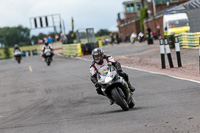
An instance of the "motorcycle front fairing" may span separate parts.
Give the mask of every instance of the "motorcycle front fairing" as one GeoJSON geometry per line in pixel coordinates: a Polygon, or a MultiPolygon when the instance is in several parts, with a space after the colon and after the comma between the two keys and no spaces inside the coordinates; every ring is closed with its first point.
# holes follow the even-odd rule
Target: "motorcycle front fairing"
{"type": "Polygon", "coordinates": [[[98,83],[102,84],[101,85],[102,92],[109,98],[112,99],[111,95],[111,91],[112,89],[117,87],[121,88],[125,95],[127,102],[128,100],[129,99],[131,95],[130,96],[130,91],[126,82],[123,78],[118,75],[116,69],[114,67],[110,66],[104,66],[99,70],[99,74],[97,74],[98,83]]]}
{"type": "Polygon", "coordinates": [[[117,88],[119,93],[123,96],[125,93],[126,100],[128,101],[131,96],[130,93],[130,89],[128,88],[128,84],[126,82],[121,76],[117,75],[116,74],[116,79],[114,80],[113,81],[111,85],[107,86],[106,90],[104,91],[108,94],[110,94],[112,89],[115,88],[117,88]],[[120,87],[123,92],[122,94],[119,89],[120,87]]]}
{"type": "Polygon", "coordinates": [[[44,53],[45,53],[46,56],[50,56],[52,53],[50,49],[46,49],[44,53]]]}

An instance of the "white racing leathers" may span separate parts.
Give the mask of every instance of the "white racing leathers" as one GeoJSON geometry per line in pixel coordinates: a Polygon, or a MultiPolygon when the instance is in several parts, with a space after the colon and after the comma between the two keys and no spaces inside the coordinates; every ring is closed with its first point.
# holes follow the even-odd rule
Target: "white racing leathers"
{"type": "Polygon", "coordinates": [[[50,49],[52,52],[52,46],[49,44],[48,46],[44,45],[43,44],[42,50],[44,54],[45,50],[50,49]]]}
{"type": "Polygon", "coordinates": [[[105,56],[104,55],[103,60],[101,64],[98,64],[94,62],[92,64],[90,67],[90,72],[91,76],[93,76],[97,73],[95,72],[99,72],[97,71],[102,67],[100,66],[107,65],[110,63],[116,63],[116,60],[111,56],[105,56]]]}
{"type": "MultiPolygon", "coordinates": [[[[97,79],[96,75],[98,71],[102,66],[110,64],[110,63],[117,69],[118,73],[122,73],[122,71],[120,63],[115,60],[112,56],[104,55],[103,60],[100,64],[98,64],[93,61],[91,66],[90,67],[91,81],[95,84],[97,83],[97,79]]],[[[127,79],[126,77],[125,81],[127,79]]]]}
{"type": "Polygon", "coordinates": [[[51,45],[49,44],[48,46],[44,45],[43,46],[42,48],[43,54],[42,56],[45,58],[46,56],[47,51],[49,53],[50,52],[51,53],[51,57],[54,56],[53,50],[51,45]]]}

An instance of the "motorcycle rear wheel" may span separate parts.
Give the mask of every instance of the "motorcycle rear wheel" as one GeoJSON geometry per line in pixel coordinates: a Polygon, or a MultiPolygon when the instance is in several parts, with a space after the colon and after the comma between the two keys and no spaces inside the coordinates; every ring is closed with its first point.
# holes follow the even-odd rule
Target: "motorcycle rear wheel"
{"type": "Polygon", "coordinates": [[[129,108],[133,108],[135,106],[135,102],[133,98],[131,96],[131,99],[129,100],[131,100],[129,104],[128,103],[129,108]]]}
{"type": "Polygon", "coordinates": [[[21,59],[22,58],[18,57],[16,59],[19,65],[21,63],[21,59]]]}

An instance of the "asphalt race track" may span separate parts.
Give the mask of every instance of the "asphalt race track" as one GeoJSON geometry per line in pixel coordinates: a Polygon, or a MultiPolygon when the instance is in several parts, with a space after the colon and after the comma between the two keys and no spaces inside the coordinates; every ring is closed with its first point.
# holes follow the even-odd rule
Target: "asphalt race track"
{"type": "Polygon", "coordinates": [[[135,108],[125,112],[117,105],[109,105],[109,100],[102,96],[97,95],[93,84],[91,83],[89,70],[90,62],[74,58],[60,57],[56,56],[51,66],[47,66],[42,60],[40,56],[23,58],[22,63],[18,64],[13,60],[8,60],[0,61],[0,133],[103,133],[183,133],[189,133],[200,132],[200,91],[199,84],[187,81],[171,78],[167,76],[153,74],[124,68],[124,71],[129,74],[131,82],[136,88],[135,96],[136,104],[135,108]],[[32,67],[32,73],[30,70],[32,67]]]}

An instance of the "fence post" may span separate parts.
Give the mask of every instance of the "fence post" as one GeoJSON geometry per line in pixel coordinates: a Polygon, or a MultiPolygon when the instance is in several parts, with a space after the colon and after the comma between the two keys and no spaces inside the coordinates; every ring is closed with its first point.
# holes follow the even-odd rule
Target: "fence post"
{"type": "Polygon", "coordinates": [[[178,67],[182,67],[181,58],[180,51],[180,47],[178,37],[176,35],[175,40],[175,45],[177,58],[178,67]]]}
{"type": "Polygon", "coordinates": [[[167,39],[165,39],[165,46],[168,59],[170,67],[171,68],[175,67],[173,65],[170,49],[169,44],[167,39]]]}
{"type": "Polygon", "coordinates": [[[162,69],[165,69],[166,68],[165,63],[165,53],[164,46],[163,39],[159,39],[160,44],[160,48],[161,60],[162,69]]]}

